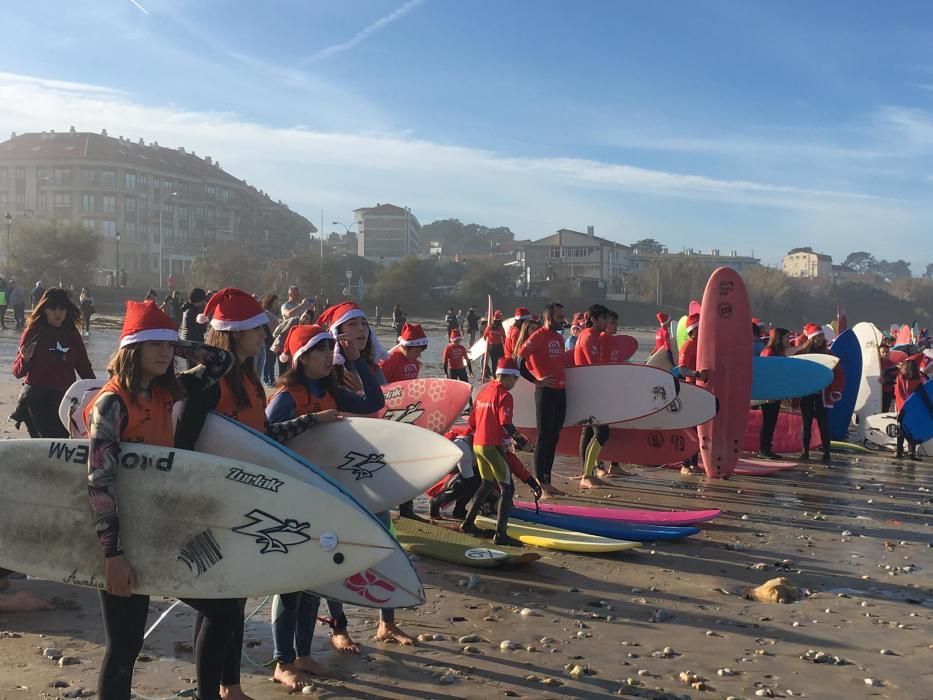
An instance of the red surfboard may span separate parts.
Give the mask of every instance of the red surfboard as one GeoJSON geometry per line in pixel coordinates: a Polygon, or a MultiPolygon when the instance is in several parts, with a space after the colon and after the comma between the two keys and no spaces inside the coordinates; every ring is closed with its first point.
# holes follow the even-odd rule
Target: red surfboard
{"type": "Polygon", "coordinates": [[[904,345],[912,343],[913,339],[912,329],[911,326],[904,324],[899,330],[896,335],[895,345],[904,345]]]}
{"type": "Polygon", "coordinates": [[[608,356],[607,361],[610,363],[618,363],[625,362],[634,355],[638,348],[638,342],[634,337],[626,335],[614,335],[607,338],[608,356]]]}
{"type": "MultiPolygon", "coordinates": [[[[801,433],[802,423],[801,413],[782,411],[778,415],[778,419],[772,442],[772,451],[783,454],[798,453],[802,452],[802,437],[801,433]]],[[[747,416],[747,422],[745,436],[743,442],[743,449],[748,452],[757,452],[760,444],[760,436],[762,421],[762,413],[758,410],[749,410],[747,416]]],[[[811,450],[822,446],[822,437],[815,420],[812,427],[811,450]]]]}
{"type": "MultiPolygon", "coordinates": [[[[610,431],[610,437],[600,454],[600,459],[609,462],[654,466],[683,461],[692,457],[699,450],[695,429],[667,430],[637,430],[617,428],[612,427],[610,431]]],[[[579,444],[582,428],[578,426],[563,428],[557,447],[558,455],[580,458],[579,444]]],[[[531,427],[520,431],[533,443],[537,438],[536,429],[531,427]]]]}
{"type": "Polygon", "coordinates": [[[695,300],[690,300],[688,307],[688,316],[696,313],[701,313],[701,303],[695,300]]]}
{"type": "Polygon", "coordinates": [[[719,401],[719,413],[711,420],[698,426],[701,456],[708,478],[728,478],[733,472],[741,452],[751,394],[753,356],[750,306],[747,291],[739,274],[731,268],[723,267],[714,271],[705,288],[700,314],[697,363],[698,369],[708,372],[708,381],[697,383],[714,393],[719,401]]]}
{"type": "Polygon", "coordinates": [[[460,417],[470,398],[471,387],[469,383],[456,380],[428,378],[393,382],[382,387],[386,406],[373,417],[408,423],[442,434],[460,417]]]}

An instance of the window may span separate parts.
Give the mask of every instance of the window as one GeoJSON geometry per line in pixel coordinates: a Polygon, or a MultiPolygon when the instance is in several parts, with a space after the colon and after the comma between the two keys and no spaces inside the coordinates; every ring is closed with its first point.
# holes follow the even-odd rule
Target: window
{"type": "Polygon", "coordinates": [[[56,168],[53,169],[52,183],[56,185],[72,185],[72,172],[71,168],[56,168]]]}
{"type": "Polygon", "coordinates": [[[70,193],[64,193],[58,192],[54,194],[53,203],[54,209],[70,209],[72,205],[72,198],[70,193]]]}
{"type": "Polygon", "coordinates": [[[558,246],[551,246],[549,252],[549,257],[553,259],[559,259],[561,256],[561,248],[558,246]]]}
{"type": "Polygon", "coordinates": [[[9,179],[9,167],[2,167],[0,170],[0,186],[7,186],[9,179]]]}
{"type": "Polygon", "coordinates": [[[106,213],[116,213],[116,197],[113,195],[102,195],[102,211],[106,213]]]}
{"type": "Polygon", "coordinates": [[[96,219],[82,219],[82,226],[87,230],[96,231],[96,219]]]}
{"type": "Polygon", "coordinates": [[[43,192],[38,192],[36,195],[36,209],[40,212],[48,212],[48,203],[49,201],[47,193],[43,192]]]}
{"type": "Polygon", "coordinates": [[[81,173],[81,180],[83,185],[93,185],[97,183],[97,170],[93,168],[82,168],[81,173]]]}
{"type": "Polygon", "coordinates": [[[140,174],[138,177],[138,183],[142,189],[148,188],[149,182],[149,176],[145,174],[140,174]]]}
{"type": "Polygon", "coordinates": [[[9,205],[9,193],[6,191],[0,191],[0,208],[7,208],[9,205]]]}
{"type": "Polygon", "coordinates": [[[15,178],[17,181],[21,181],[25,180],[25,168],[21,166],[17,166],[15,169],[15,178]]]}
{"type": "Polygon", "coordinates": [[[137,206],[137,201],[136,197],[129,196],[124,198],[124,207],[127,213],[136,212],[137,206]]]}
{"type": "Polygon", "coordinates": [[[130,240],[135,240],[137,236],[136,226],[135,222],[125,222],[123,235],[125,239],[130,240]]]}
{"type": "Polygon", "coordinates": [[[126,172],[124,178],[124,185],[126,190],[131,191],[135,191],[137,182],[137,177],[135,173],[126,172]]]}
{"type": "Polygon", "coordinates": [[[107,237],[114,238],[117,230],[116,222],[113,220],[103,220],[103,234],[107,237]]]}
{"type": "Polygon", "coordinates": [[[15,192],[15,204],[16,208],[21,210],[25,208],[25,192],[15,192]]]}
{"type": "Polygon", "coordinates": [[[214,185],[206,185],[206,198],[212,200],[216,198],[216,190],[214,185]]]}
{"type": "Polygon", "coordinates": [[[223,188],[222,193],[222,199],[225,203],[231,199],[231,191],[227,188],[223,188]]]}
{"type": "Polygon", "coordinates": [[[96,196],[92,193],[82,193],[82,212],[96,212],[96,196]]]}
{"type": "Polygon", "coordinates": [[[101,186],[111,188],[116,188],[116,171],[111,169],[106,169],[101,171],[101,186]]]}
{"type": "Polygon", "coordinates": [[[210,226],[215,226],[215,210],[211,207],[206,207],[205,210],[207,225],[210,226]]]}

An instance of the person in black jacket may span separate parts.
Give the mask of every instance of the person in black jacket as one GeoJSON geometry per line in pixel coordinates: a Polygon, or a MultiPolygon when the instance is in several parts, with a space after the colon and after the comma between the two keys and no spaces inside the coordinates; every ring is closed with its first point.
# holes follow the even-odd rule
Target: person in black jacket
{"type": "MultiPolygon", "coordinates": [[[[203,343],[207,325],[198,321],[198,315],[202,313],[206,304],[207,296],[204,290],[200,288],[194,288],[189,292],[188,300],[181,308],[182,315],[179,333],[179,339],[203,343]]],[[[188,370],[193,367],[192,361],[188,359],[188,370]]]]}

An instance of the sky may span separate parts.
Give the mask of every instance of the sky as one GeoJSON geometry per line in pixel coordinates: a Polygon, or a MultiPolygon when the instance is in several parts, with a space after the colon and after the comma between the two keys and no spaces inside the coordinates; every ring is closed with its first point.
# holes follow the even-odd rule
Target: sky
{"type": "Polygon", "coordinates": [[[381,202],[409,206],[423,224],[443,217],[512,229],[518,238],[541,238],[560,228],[583,229],[622,243],[655,237],[675,252],[684,248],[734,250],[776,266],[789,248],[809,245],[841,262],[852,251],[869,251],[879,258],[908,260],[919,275],[933,259],[933,5],[927,2],[703,0],[642,3],[605,0],[277,0],[271,3],[218,0],[31,0],[5,16],[0,52],[0,133],[77,129],[185,147],[219,160],[226,171],[265,190],[315,222],[352,221],[352,209],[381,202]]]}

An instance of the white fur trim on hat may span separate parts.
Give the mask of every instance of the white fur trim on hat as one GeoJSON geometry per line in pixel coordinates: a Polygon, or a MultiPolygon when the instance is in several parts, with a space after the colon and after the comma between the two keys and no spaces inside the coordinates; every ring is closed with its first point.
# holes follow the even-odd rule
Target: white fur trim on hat
{"type": "Polygon", "coordinates": [[[121,338],[119,347],[122,348],[132,344],[149,341],[178,341],[178,335],[177,331],[161,328],[143,330],[128,335],[121,338]]]}
{"type": "MultiPolygon", "coordinates": [[[[213,329],[221,331],[239,331],[257,328],[269,323],[269,315],[265,312],[263,312],[251,318],[237,321],[226,321],[214,318],[210,320],[210,324],[213,329]]],[[[203,323],[200,318],[199,314],[199,322],[203,323]]]]}
{"type": "Polygon", "coordinates": [[[300,356],[312,349],[319,343],[325,340],[334,341],[335,339],[333,335],[329,332],[323,332],[314,336],[307,342],[299,348],[292,359],[292,364],[296,366],[300,356]]]}
{"type": "Polygon", "coordinates": [[[428,339],[427,337],[410,340],[403,340],[400,336],[398,339],[398,344],[403,347],[426,347],[429,343],[428,339]]]}
{"type": "Polygon", "coordinates": [[[821,335],[825,335],[824,332],[822,328],[821,328],[807,334],[807,338],[810,339],[821,335]]]}
{"type": "Polygon", "coordinates": [[[504,375],[521,376],[520,370],[511,368],[496,368],[496,375],[504,375]]]}
{"type": "MultiPolygon", "coordinates": [[[[355,318],[365,318],[368,322],[368,317],[362,309],[358,308],[353,308],[343,315],[334,321],[331,325],[336,335],[337,328],[344,323],[355,318]]],[[[371,325],[370,326],[370,341],[374,352],[375,360],[378,362],[388,358],[389,352],[384,349],[371,325]]],[[[344,365],[345,361],[338,348],[335,348],[335,356],[334,360],[335,364],[344,365]]]]}
{"type": "Polygon", "coordinates": [[[698,327],[699,323],[694,323],[694,324],[686,326],[686,330],[688,333],[692,330],[696,329],[698,327]]]}

